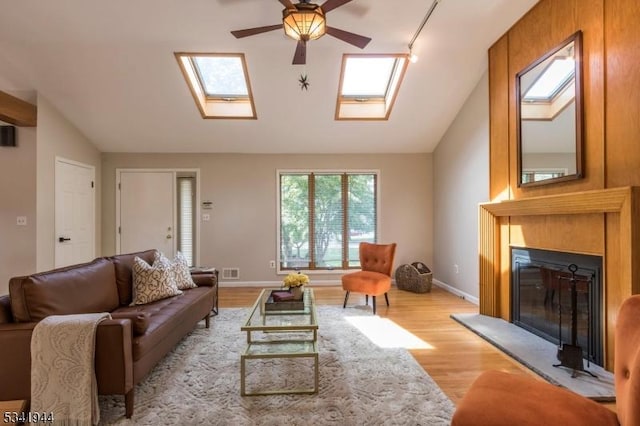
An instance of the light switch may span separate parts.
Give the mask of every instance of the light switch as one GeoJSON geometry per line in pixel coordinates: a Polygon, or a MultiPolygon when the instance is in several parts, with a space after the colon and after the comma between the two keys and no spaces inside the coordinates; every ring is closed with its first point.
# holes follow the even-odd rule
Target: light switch
{"type": "Polygon", "coordinates": [[[25,216],[18,216],[17,219],[17,225],[20,226],[26,226],[27,224],[27,217],[25,216]]]}
{"type": "Polygon", "coordinates": [[[210,221],[210,214],[206,213],[204,214],[202,214],[202,221],[210,221]]]}

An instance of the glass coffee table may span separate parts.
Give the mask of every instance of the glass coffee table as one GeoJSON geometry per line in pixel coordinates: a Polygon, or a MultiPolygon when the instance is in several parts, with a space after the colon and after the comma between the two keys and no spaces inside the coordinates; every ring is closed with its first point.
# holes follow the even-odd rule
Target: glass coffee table
{"type": "Polygon", "coordinates": [[[241,326],[241,330],[247,333],[247,346],[241,356],[241,396],[284,394],[310,394],[317,393],[319,380],[317,334],[318,326],[315,302],[313,290],[305,287],[303,298],[304,304],[302,309],[288,310],[275,310],[265,306],[272,291],[280,289],[263,289],[250,311],[245,323],[241,326]],[[273,358],[313,358],[313,388],[279,389],[256,391],[247,391],[245,385],[247,360],[256,359],[270,359],[273,358]]]}

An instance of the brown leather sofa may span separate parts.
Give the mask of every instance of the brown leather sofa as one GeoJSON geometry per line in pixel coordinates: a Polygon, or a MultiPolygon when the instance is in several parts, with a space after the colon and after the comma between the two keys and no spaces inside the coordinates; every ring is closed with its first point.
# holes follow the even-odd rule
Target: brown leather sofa
{"type": "Polygon", "coordinates": [[[103,321],[97,328],[95,358],[95,368],[99,394],[121,394],[125,396],[126,418],[133,414],[134,386],[187,334],[203,319],[208,329],[212,309],[217,305],[217,279],[214,273],[191,274],[198,288],[183,290],[183,294],[144,305],[129,306],[132,300],[132,266],[135,255],[152,264],[154,249],[143,252],[99,258],[89,263],[67,267],[23,277],[11,278],[9,286],[9,296],[0,296],[0,400],[30,399],[30,342],[34,326],[47,315],[111,312],[113,319],[103,321]]]}

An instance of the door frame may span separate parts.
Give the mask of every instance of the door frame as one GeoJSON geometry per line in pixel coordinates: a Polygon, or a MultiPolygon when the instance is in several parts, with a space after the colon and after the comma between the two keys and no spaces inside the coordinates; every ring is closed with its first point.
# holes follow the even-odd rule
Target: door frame
{"type": "Polygon", "coordinates": [[[95,166],[59,156],[55,156],[54,169],[54,243],[53,264],[56,265],[56,240],[58,237],[57,221],[58,189],[58,164],[63,163],[78,167],[89,169],[91,172],[91,177],[93,184],[93,195],[91,198],[91,222],[92,234],[91,254],[91,258],[96,258],[96,243],[97,239],[96,234],[96,204],[97,184],[96,179],[95,166]]]}
{"type": "MultiPolygon", "coordinates": [[[[121,200],[121,193],[119,189],[122,173],[138,173],[167,172],[172,173],[175,182],[179,173],[194,173],[196,177],[195,222],[195,254],[194,265],[200,265],[200,220],[201,216],[200,189],[201,185],[200,178],[200,168],[116,168],[115,191],[115,206],[116,210],[115,227],[115,254],[121,254],[120,247],[120,237],[119,228],[121,225],[121,212],[120,208],[121,200]]],[[[177,186],[174,181],[173,190],[174,210],[174,222],[177,222],[177,186]]],[[[177,223],[173,223],[173,228],[176,229],[177,223]]],[[[177,239],[174,239],[174,244],[177,244],[177,239]]]]}

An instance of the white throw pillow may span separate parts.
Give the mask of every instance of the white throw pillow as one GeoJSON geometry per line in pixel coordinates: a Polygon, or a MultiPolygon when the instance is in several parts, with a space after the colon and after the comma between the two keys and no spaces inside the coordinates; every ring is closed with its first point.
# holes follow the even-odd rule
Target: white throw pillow
{"type": "Polygon", "coordinates": [[[184,255],[178,251],[175,256],[173,261],[171,261],[163,254],[157,251],[156,251],[154,259],[154,264],[157,262],[172,268],[174,275],[174,280],[179,290],[184,290],[198,287],[196,286],[191,276],[188,263],[184,255]]]}
{"type": "Polygon", "coordinates": [[[154,301],[182,294],[175,283],[173,268],[161,262],[154,262],[153,266],[148,265],[145,261],[136,256],[133,265],[133,277],[134,299],[131,305],[140,305],[150,303],[154,301]]]}

